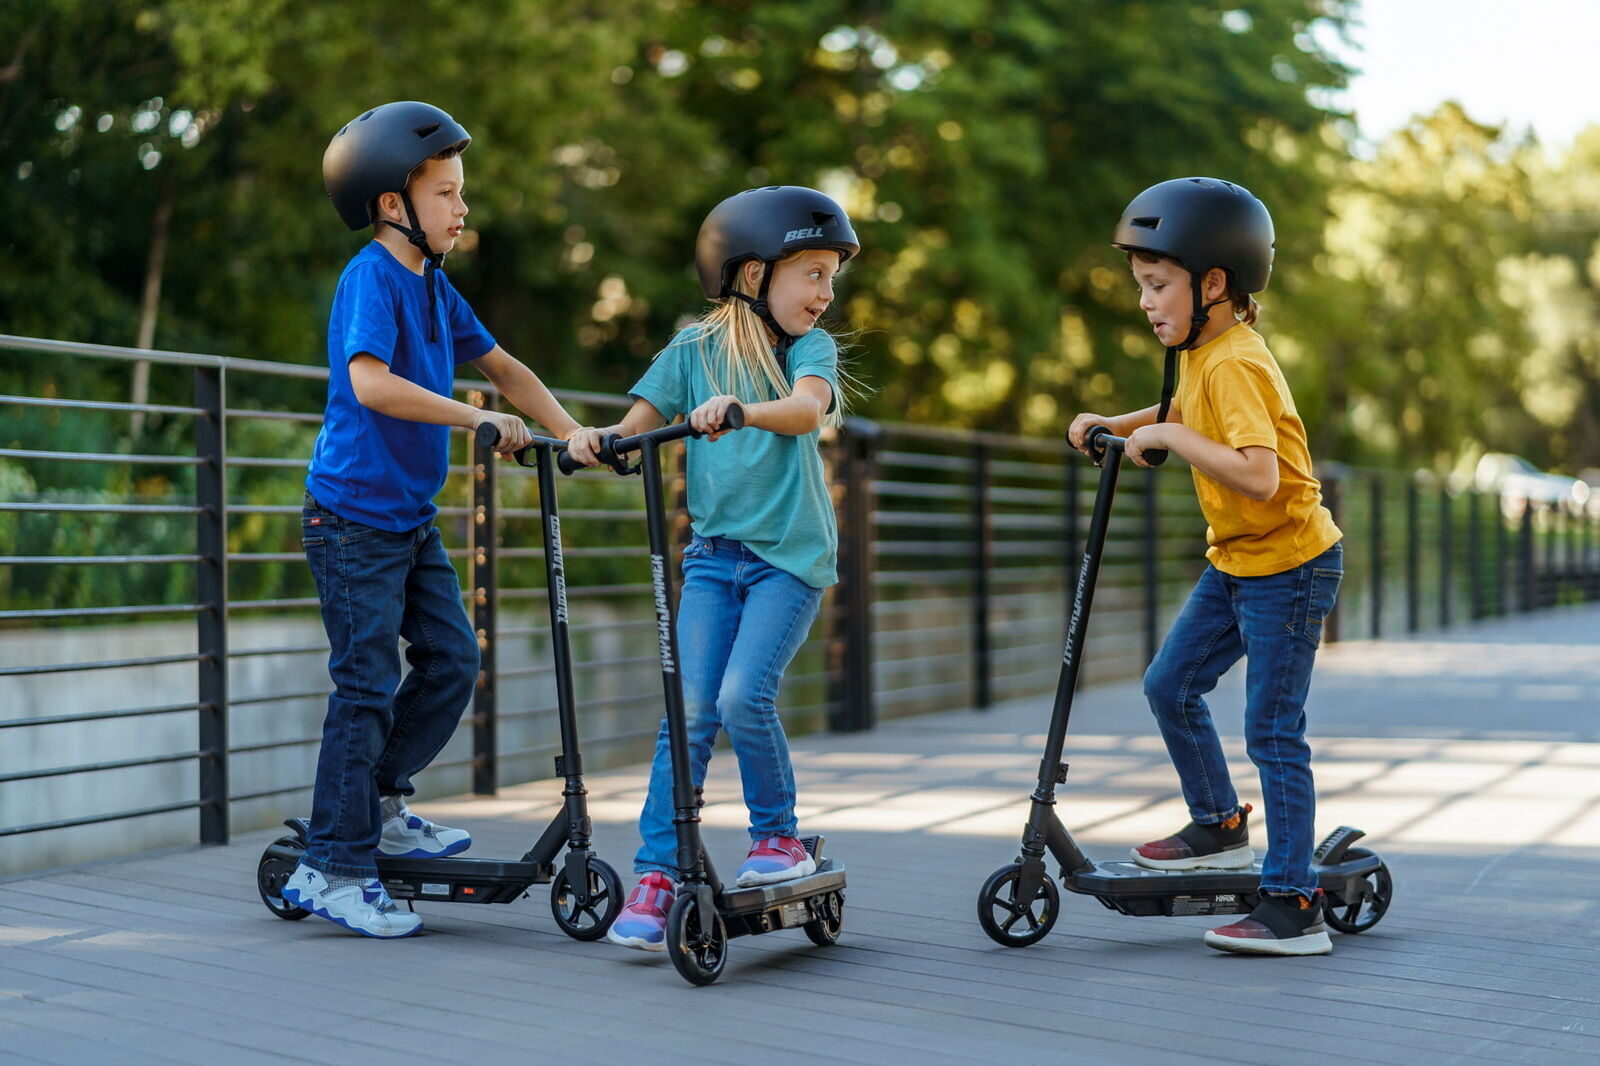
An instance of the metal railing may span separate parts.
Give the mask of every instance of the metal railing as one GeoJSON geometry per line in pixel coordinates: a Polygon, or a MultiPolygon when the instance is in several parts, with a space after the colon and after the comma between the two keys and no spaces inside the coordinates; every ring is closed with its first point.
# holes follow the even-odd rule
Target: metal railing
{"type": "MultiPolygon", "coordinates": [[[[201,842],[225,842],[232,831],[264,825],[307,803],[327,681],[312,657],[326,654],[308,572],[296,543],[300,475],[319,423],[326,369],[290,364],[0,336],[6,365],[49,359],[37,395],[0,396],[14,429],[1,435],[0,480],[0,756],[0,840],[198,812],[201,842]],[[97,774],[100,778],[189,764],[197,776],[141,783],[147,802],[116,802],[138,789],[94,788],[44,817],[10,817],[24,788],[97,774]],[[106,648],[137,640],[148,625],[159,645],[128,656],[85,654],[67,661],[11,651],[19,634],[106,634],[106,648]],[[133,403],[55,394],[71,386],[93,394],[104,382],[69,368],[148,360],[159,402],[133,403]],[[132,750],[166,737],[164,749],[70,762],[66,753],[87,748],[125,722],[132,750]],[[81,677],[126,672],[132,689],[167,695],[145,703],[118,688],[86,707],[81,677]],[[92,420],[145,415],[138,439],[92,420]],[[194,616],[193,650],[178,650],[174,617],[194,616]],[[74,729],[70,742],[5,743],[6,739],[74,729]],[[54,679],[61,687],[22,698],[23,679],[54,679]],[[195,670],[179,699],[171,670],[195,670]],[[101,472],[68,478],[65,467],[101,472]],[[262,687],[260,673],[287,687],[262,687]]],[[[851,420],[825,444],[839,518],[841,579],[786,679],[780,706],[791,729],[868,730],[881,718],[1047,693],[1055,686],[1070,585],[1095,484],[1085,460],[1059,441],[851,420]]],[[[1518,504],[1415,475],[1325,465],[1324,490],[1346,535],[1347,579],[1327,637],[1382,637],[1600,595],[1600,509],[1518,504]]],[[[557,748],[548,656],[541,651],[543,580],[533,480],[458,441],[438,516],[484,653],[474,707],[433,770],[458,772],[476,793],[545,775],[557,748]]],[[[587,763],[595,768],[645,757],[657,728],[659,699],[640,494],[632,480],[585,473],[561,486],[574,654],[587,763]]],[[[1163,468],[1127,480],[1114,508],[1085,666],[1099,680],[1138,674],[1201,568],[1204,530],[1186,470],[1163,468]]],[[[561,391],[562,402],[600,422],[627,403],[623,397],[561,391]]],[[[477,404],[497,403],[488,383],[457,382],[458,391],[477,404]]],[[[680,476],[673,470],[680,544],[687,535],[680,476]]]]}

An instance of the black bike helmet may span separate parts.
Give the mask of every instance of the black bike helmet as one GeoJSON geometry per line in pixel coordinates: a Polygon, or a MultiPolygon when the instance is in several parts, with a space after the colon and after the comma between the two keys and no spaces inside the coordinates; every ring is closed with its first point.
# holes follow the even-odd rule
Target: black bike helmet
{"type": "Polygon", "coordinates": [[[813,189],[795,186],[771,186],[743,191],[720,202],[703,221],[696,243],[696,266],[704,295],[713,301],[732,297],[745,300],[780,341],[780,355],[793,338],[777,324],[767,303],[772,264],[798,251],[817,248],[838,251],[842,263],[860,252],[859,242],[846,212],[831,197],[813,189]],[[752,298],[734,288],[735,273],[746,261],[760,261],[765,265],[758,295],[752,298]]]}
{"type": "Polygon", "coordinates": [[[400,231],[424,256],[430,315],[430,341],[436,337],[434,273],[443,263],[444,255],[433,251],[420,227],[405,181],[416,166],[451,147],[463,152],[471,142],[471,135],[445,111],[427,103],[404,100],[375,107],[346,124],[332,138],[323,156],[323,172],[326,189],[336,211],[350,230],[360,230],[381,221],[400,231]],[[410,227],[377,218],[376,199],[386,191],[400,194],[410,227]]]}
{"type": "Polygon", "coordinates": [[[1190,177],[1163,181],[1139,193],[1124,210],[1114,232],[1112,245],[1127,252],[1141,251],[1171,257],[1190,272],[1193,298],[1190,334],[1181,344],[1168,348],[1158,420],[1164,422],[1176,381],[1176,353],[1193,346],[1207,322],[1210,308],[1228,299],[1204,303],[1201,284],[1207,271],[1221,267],[1243,293],[1265,291],[1271,274],[1275,237],[1273,222],[1265,205],[1241,185],[1212,177],[1190,177]]]}
{"type": "Polygon", "coordinates": [[[1202,277],[1210,268],[1226,269],[1243,292],[1252,293],[1266,290],[1271,271],[1275,238],[1272,220],[1266,206],[1242,186],[1216,178],[1191,177],[1162,182],[1143,191],[1125,209],[1115,231],[1112,244],[1124,250],[1157,253],[1175,259],[1192,273],[1202,277]]]}

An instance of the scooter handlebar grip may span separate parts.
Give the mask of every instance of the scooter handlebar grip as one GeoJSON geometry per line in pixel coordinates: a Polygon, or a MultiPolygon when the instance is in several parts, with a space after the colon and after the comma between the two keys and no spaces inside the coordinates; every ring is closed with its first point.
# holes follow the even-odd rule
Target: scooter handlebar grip
{"type": "Polygon", "coordinates": [[[1145,463],[1150,467],[1157,467],[1163,464],[1168,457],[1169,453],[1167,449],[1151,449],[1142,453],[1142,457],[1145,463]]]}
{"type": "Polygon", "coordinates": [[[556,456],[557,467],[563,475],[571,475],[585,468],[583,464],[577,462],[568,452],[564,451],[556,456]]]}
{"type": "MultiPolygon", "coordinates": [[[[497,427],[490,422],[479,423],[475,431],[475,437],[478,444],[485,448],[493,448],[501,440],[501,435],[497,427]]],[[[532,466],[527,457],[532,445],[514,451],[512,458],[520,465],[526,467],[532,466]]]]}
{"type": "Polygon", "coordinates": [[[1104,425],[1097,425],[1090,428],[1085,440],[1085,444],[1092,462],[1097,466],[1102,464],[1106,456],[1109,445],[1107,438],[1113,438],[1112,430],[1104,425]]]}
{"type": "Polygon", "coordinates": [[[746,424],[746,413],[741,404],[735,402],[730,405],[725,414],[724,421],[726,428],[736,430],[744,428],[746,424]]]}

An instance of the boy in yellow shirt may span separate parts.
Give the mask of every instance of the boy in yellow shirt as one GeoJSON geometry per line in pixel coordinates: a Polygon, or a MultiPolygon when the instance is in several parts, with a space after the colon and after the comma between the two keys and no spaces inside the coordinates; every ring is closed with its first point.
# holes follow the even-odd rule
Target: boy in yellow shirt
{"type": "Polygon", "coordinates": [[[1082,413],[1070,425],[1069,440],[1081,450],[1089,429],[1100,424],[1127,438],[1127,458],[1144,467],[1155,450],[1170,450],[1188,462],[1208,529],[1208,565],[1145,675],[1143,687],[1181,781],[1192,821],[1175,835],[1133,848],[1134,861],[1153,869],[1248,868],[1255,860],[1248,841],[1248,804],[1240,805],[1204,696],[1241,657],[1248,656],[1245,726],[1248,755],[1259,770],[1270,843],[1262,865],[1261,902],[1247,918],[1206,932],[1206,943],[1223,951],[1278,955],[1327,954],[1332,946],[1323,922],[1323,900],[1312,866],[1315,800],[1304,709],[1323,619],[1333,607],[1343,572],[1340,537],[1312,472],[1305,431],[1283,375],[1254,325],[1259,308],[1251,294],[1265,289],[1272,265],[1274,233],[1268,209],[1243,187],[1216,178],[1183,178],[1157,184],[1133,199],[1116,228],[1113,244],[1127,253],[1145,315],[1168,354],[1161,404],[1114,417],[1082,413]],[[1182,372],[1172,407],[1173,377],[1181,351],[1182,372]]]}

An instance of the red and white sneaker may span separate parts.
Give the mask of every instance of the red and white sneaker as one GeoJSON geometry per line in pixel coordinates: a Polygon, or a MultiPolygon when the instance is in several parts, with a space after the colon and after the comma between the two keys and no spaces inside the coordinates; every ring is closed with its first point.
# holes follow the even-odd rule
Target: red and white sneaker
{"type": "Polygon", "coordinates": [[[1244,954],[1288,956],[1323,955],[1331,952],[1332,944],[1324,923],[1324,894],[1319,888],[1312,898],[1296,894],[1288,896],[1262,896],[1258,905],[1246,918],[1206,932],[1204,939],[1206,944],[1222,951],[1244,954]]]}
{"type": "Polygon", "coordinates": [[[816,871],[816,862],[798,838],[784,836],[774,836],[755,841],[737,875],[736,886],[747,887],[782,882],[809,875],[816,871]]]}
{"type": "Polygon", "coordinates": [[[644,875],[631,894],[607,933],[607,940],[616,944],[654,952],[663,951],[666,919],[675,897],[675,883],[663,873],[651,872],[644,875]]]}

